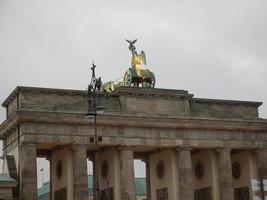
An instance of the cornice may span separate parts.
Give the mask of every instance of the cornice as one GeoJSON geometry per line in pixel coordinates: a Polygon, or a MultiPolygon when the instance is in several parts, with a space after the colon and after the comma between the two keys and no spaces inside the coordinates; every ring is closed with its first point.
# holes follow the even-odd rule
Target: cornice
{"type": "MultiPolygon", "coordinates": [[[[84,96],[86,97],[88,95],[87,90],[77,90],[65,89],[47,88],[35,87],[17,86],[5,100],[2,104],[3,107],[5,107],[15,98],[17,94],[21,93],[25,93],[44,94],[54,94],[63,95],[80,96],[84,96]]],[[[98,95],[100,95],[99,93],[98,95]]]]}
{"type": "Polygon", "coordinates": [[[211,99],[197,98],[193,98],[189,101],[203,104],[212,104],[229,105],[240,105],[247,106],[258,107],[262,105],[264,103],[260,102],[246,101],[227,100],[219,99],[211,99]]]}

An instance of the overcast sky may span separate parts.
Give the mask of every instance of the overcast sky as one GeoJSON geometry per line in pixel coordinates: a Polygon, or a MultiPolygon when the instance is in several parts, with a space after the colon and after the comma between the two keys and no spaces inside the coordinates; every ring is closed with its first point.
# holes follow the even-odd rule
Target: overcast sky
{"type": "MultiPolygon", "coordinates": [[[[130,53],[125,38],[132,39],[138,38],[137,51],[143,50],[146,52],[148,68],[155,72],[157,80],[156,87],[188,90],[197,97],[227,99],[260,101],[264,103],[260,110],[260,116],[267,118],[267,94],[266,90],[267,80],[267,0],[209,0],[194,1],[186,0],[135,0],[108,1],[96,0],[0,0],[0,102],[4,100],[17,85],[58,88],[85,89],[90,79],[91,74],[89,68],[93,59],[97,67],[97,75],[101,75],[104,81],[120,79],[130,65],[130,53]]],[[[4,121],[5,111],[1,108],[0,115],[0,121],[4,121]]]]}

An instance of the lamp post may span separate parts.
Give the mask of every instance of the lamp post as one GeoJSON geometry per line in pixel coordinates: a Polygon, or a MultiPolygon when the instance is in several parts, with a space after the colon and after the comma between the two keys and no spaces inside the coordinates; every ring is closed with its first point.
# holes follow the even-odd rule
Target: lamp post
{"type": "Polygon", "coordinates": [[[97,116],[100,112],[104,110],[104,108],[102,105],[101,99],[100,99],[99,95],[102,83],[101,81],[101,77],[97,78],[96,79],[95,72],[96,65],[93,63],[91,68],[92,72],[92,76],[90,84],[88,86],[88,111],[86,115],[86,119],[90,122],[93,123],[94,129],[94,137],[90,137],[90,142],[94,143],[95,148],[93,165],[95,178],[94,181],[96,181],[94,191],[94,199],[96,200],[100,200],[99,191],[98,169],[99,168],[98,157],[99,147],[98,142],[102,142],[102,137],[98,137],[97,126],[97,116]],[[98,96],[99,98],[96,97],[98,96]]]}

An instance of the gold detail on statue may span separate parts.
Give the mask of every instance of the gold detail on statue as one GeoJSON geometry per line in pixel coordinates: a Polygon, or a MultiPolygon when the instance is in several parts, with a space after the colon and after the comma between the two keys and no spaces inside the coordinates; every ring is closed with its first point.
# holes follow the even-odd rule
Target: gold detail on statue
{"type": "Polygon", "coordinates": [[[121,86],[130,87],[139,87],[154,88],[155,86],[155,76],[153,72],[152,72],[148,69],[144,69],[142,65],[146,65],[146,58],[144,50],[137,54],[136,47],[133,45],[137,42],[137,38],[136,40],[130,41],[131,40],[126,40],[129,44],[129,50],[131,51],[132,55],[131,62],[131,66],[125,73],[122,81],[111,81],[107,82],[102,85],[102,91],[107,92],[109,93],[113,91],[118,87],[123,87],[121,86]]]}

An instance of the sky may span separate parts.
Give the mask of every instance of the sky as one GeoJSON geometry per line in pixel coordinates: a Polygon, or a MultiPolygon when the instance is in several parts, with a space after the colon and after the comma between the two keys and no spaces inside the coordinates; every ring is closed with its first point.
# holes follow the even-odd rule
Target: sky
{"type": "MultiPolygon", "coordinates": [[[[28,86],[75,89],[85,89],[89,83],[91,74],[90,67],[93,60],[97,66],[97,75],[102,77],[103,82],[122,78],[124,73],[130,66],[131,55],[125,39],[138,39],[136,46],[138,52],[142,50],[146,51],[147,67],[156,74],[156,87],[188,90],[196,97],[225,99],[259,101],[264,103],[260,109],[260,117],[267,118],[267,94],[266,90],[267,80],[267,0],[201,0],[168,0],[164,1],[160,0],[112,0],[106,1],[100,0],[0,0],[0,102],[3,102],[17,85],[28,86]]],[[[2,107],[0,111],[0,123],[5,119],[5,111],[2,107]]],[[[37,163],[39,168],[46,165],[41,162],[37,163]]]]}

